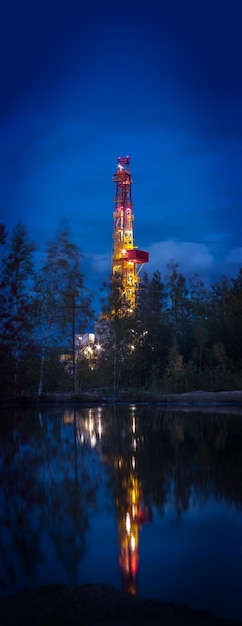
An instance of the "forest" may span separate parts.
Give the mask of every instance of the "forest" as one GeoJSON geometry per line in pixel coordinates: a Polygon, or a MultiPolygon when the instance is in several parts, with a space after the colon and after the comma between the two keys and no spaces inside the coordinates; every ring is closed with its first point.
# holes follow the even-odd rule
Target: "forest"
{"type": "Polygon", "coordinates": [[[9,235],[4,224],[0,226],[0,397],[41,397],[46,393],[71,392],[75,394],[101,390],[118,393],[131,390],[138,397],[140,392],[165,393],[179,393],[196,390],[214,391],[242,389],[242,267],[234,278],[223,277],[207,287],[197,273],[187,279],[173,258],[168,262],[163,275],[158,268],[151,276],[143,272],[135,311],[120,315],[119,299],[112,285],[100,285],[100,315],[98,321],[92,307],[93,294],[89,290],[82,268],[83,256],[78,246],[73,243],[68,223],[63,221],[57,230],[55,238],[47,244],[45,250],[40,253],[29,239],[25,226],[20,221],[9,235]],[[92,327],[98,340],[98,351],[94,346],[87,356],[86,350],[76,350],[75,337],[89,332],[92,327]]]}

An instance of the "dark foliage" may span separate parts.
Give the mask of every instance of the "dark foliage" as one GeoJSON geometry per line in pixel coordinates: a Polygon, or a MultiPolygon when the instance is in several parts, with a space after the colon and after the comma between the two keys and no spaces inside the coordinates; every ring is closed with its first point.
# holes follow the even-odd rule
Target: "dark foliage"
{"type": "Polygon", "coordinates": [[[35,246],[29,241],[24,226],[19,222],[9,240],[4,225],[0,225],[0,241],[2,252],[0,286],[0,396],[37,394],[42,388],[47,391],[83,391],[102,388],[113,393],[120,389],[166,393],[182,392],[198,389],[211,390],[242,389],[242,268],[233,280],[223,277],[208,288],[196,273],[188,282],[179,269],[178,264],[171,260],[163,277],[158,269],[150,279],[145,272],[140,285],[135,313],[120,311],[120,303],[110,286],[106,287],[106,298],[102,300],[103,314],[99,321],[99,351],[91,350],[88,355],[86,349],[76,354],[73,367],[74,333],[86,333],[92,319],[91,300],[88,290],[84,286],[84,279],[81,269],[82,256],[78,247],[73,244],[66,224],[62,224],[54,241],[48,244],[42,267],[35,274],[34,255],[35,246]]]}

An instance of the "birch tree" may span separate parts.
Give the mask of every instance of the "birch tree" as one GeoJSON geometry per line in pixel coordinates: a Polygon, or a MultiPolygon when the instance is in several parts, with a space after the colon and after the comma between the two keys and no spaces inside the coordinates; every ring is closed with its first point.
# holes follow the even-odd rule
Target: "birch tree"
{"type": "Polygon", "coordinates": [[[65,222],[60,225],[54,240],[47,244],[44,260],[39,272],[35,287],[37,296],[36,305],[38,321],[38,332],[40,344],[40,372],[38,390],[38,396],[42,395],[43,389],[44,373],[47,351],[50,346],[67,343],[73,352],[74,320],[75,326],[79,333],[83,332],[92,316],[90,307],[91,299],[84,285],[83,275],[81,268],[82,255],[79,248],[72,242],[68,224],[65,222]]]}

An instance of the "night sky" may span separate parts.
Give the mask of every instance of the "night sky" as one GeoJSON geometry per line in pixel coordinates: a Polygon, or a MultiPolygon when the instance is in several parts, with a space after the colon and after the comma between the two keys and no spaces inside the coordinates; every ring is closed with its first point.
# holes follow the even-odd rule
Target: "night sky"
{"type": "Polygon", "coordinates": [[[166,264],[173,258],[187,277],[197,271],[208,284],[222,275],[235,276],[242,265],[241,213],[242,179],[242,4],[241,0],[220,1],[180,0],[137,2],[55,2],[9,1],[1,8],[0,29],[1,66],[0,129],[0,220],[10,232],[20,219],[24,224],[30,237],[38,246],[37,259],[41,259],[46,243],[54,237],[62,218],[68,219],[73,239],[79,246],[85,258],[83,265],[86,285],[97,291],[111,270],[114,186],[112,178],[116,170],[117,157],[129,155],[131,160],[135,245],[150,253],[149,273],[159,269],[163,277],[167,272],[166,264]]]}

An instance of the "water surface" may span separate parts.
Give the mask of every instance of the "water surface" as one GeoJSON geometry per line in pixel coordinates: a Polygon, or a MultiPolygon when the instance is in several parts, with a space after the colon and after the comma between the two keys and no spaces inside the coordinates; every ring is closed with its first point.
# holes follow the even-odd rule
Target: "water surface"
{"type": "Polygon", "coordinates": [[[242,414],[230,411],[224,413],[172,410],[137,405],[87,408],[53,408],[44,411],[8,409],[0,412],[0,598],[25,588],[51,583],[67,583],[104,582],[140,595],[183,604],[242,621],[242,414]]]}

